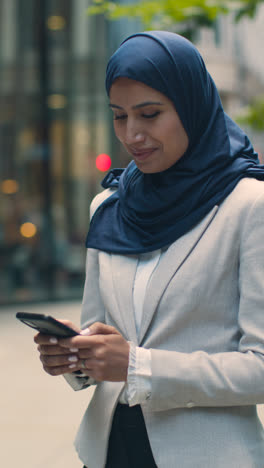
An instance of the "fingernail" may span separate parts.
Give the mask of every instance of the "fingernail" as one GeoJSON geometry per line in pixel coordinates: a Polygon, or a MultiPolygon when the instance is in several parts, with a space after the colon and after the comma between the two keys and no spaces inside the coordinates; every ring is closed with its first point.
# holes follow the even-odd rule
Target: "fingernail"
{"type": "Polygon", "coordinates": [[[71,369],[76,367],[76,364],[70,364],[69,367],[71,369]]]}
{"type": "Polygon", "coordinates": [[[80,350],[77,348],[70,348],[70,351],[73,352],[77,352],[80,350]]]}
{"type": "Polygon", "coordinates": [[[68,360],[71,362],[77,362],[78,361],[78,357],[76,356],[72,356],[68,357],[68,360]]]}
{"type": "Polygon", "coordinates": [[[88,328],[87,328],[83,330],[82,330],[80,334],[86,336],[84,335],[89,335],[91,332],[92,331],[88,328]]]}
{"type": "Polygon", "coordinates": [[[58,343],[58,339],[54,337],[51,337],[49,340],[49,342],[53,344],[57,344],[58,343]]]}

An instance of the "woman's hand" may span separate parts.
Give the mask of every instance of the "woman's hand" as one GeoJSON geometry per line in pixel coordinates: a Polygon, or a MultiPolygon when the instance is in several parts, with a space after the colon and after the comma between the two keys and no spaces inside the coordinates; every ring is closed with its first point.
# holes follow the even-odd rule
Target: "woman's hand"
{"type": "Polygon", "coordinates": [[[78,356],[81,361],[78,368],[83,372],[97,381],[126,381],[128,368],[129,356],[129,344],[123,337],[114,327],[98,322],[96,322],[87,329],[82,331],[80,336],[60,340],[60,346],[69,351],[72,348],[78,348],[78,356]]]}
{"type": "MultiPolygon", "coordinates": [[[[126,381],[129,357],[129,344],[115,328],[105,324],[98,322],[90,326],[90,328],[82,331],[81,335],[65,339],[59,339],[38,333],[35,337],[35,341],[37,344],[44,370],[49,374],[54,376],[73,372],[79,370],[98,381],[108,380],[109,381],[126,381]]],[[[81,332],[70,321],[61,321],[65,324],[73,328],[79,333],[81,332]]]]}
{"type": "MultiPolygon", "coordinates": [[[[34,340],[38,345],[38,350],[40,354],[40,359],[43,365],[44,370],[49,374],[53,376],[61,375],[67,373],[71,373],[78,370],[78,362],[80,365],[80,360],[77,353],[78,349],[72,347],[68,349],[60,346],[60,340],[53,336],[48,335],[40,333],[34,336],[34,340]]],[[[60,320],[61,322],[75,330],[78,334],[82,331],[71,322],[67,320],[60,320]]]]}

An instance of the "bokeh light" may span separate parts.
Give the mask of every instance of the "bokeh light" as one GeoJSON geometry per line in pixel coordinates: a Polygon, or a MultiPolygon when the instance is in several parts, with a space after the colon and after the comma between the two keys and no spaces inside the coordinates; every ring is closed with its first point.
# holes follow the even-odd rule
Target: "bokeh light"
{"type": "Polygon", "coordinates": [[[110,156],[104,153],[101,154],[96,157],[96,166],[98,170],[104,172],[109,170],[111,166],[112,162],[110,156]]]}
{"type": "Polygon", "coordinates": [[[53,94],[48,97],[48,107],[55,110],[60,109],[62,109],[66,107],[67,101],[65,96],[60,94],[53,94]]]}
{"type": "Polygon", "coordinates": [[[37,231],[37,230],[36,226],[33,223],[29,222],[25,222],[27,223],[23,223],[20,227],[20,232],[23,237],[27,238],[31,238],[35,236],[37,231]]]}
{"type": "Polygon", "coordinates": [[[19,188],[19,185],[17,181],[12,179],[7,179],[1,182],[1,189],[2,193],[10,195],[10,194],[14,194],[18,192],[19,188]]]}
{"type": "Polygon", "coordinates": [[[52,15],[54,16],[50,16],[47,21],[47,25],[48,29],[55,31],[61,30],[65,28],[66,24],[66,21],[64,17],[60,16],[52,15]]]}

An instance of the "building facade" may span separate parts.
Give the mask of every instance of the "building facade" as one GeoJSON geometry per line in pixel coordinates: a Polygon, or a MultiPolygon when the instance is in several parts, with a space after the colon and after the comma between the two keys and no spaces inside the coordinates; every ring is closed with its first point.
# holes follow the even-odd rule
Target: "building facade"
{"type": "MultiPolygon", "coordinates": [[[[258,10],[255,18],[245,18],[236,24],[233,15],[224,16],[218,19],[214,29],[204,29],[200,31],[197,40],[197,45],[215,82],[220,93],[224,109],[235,121],[238,116],[243,114],[243,110],[258,96],[264,99],[264,71],[263,50],[262,45],[264,41],[264,31],[263,27],[264,19],[264,4],[258,10]]],[[[264,162],[264,137],[263,132],[257,132],[250,128],[244,128],[258,151],[261,162],[264,162]]]]}
{"type": "MultiPolygon", "coordinates": [[[[104,87],[105,67],[108,58],[125,36],[141,29],[140,25],[127,19],[109,24],[103,17],[90,17],[85,13],[90,0],[1,0],[0,5],[0,254],[0,306],[13,303],[81,298],[85,266],[85,239],[89,223],[89,205],[92,198],[100,189],[100,182],[109,166],[109,156],[113,167],[124,167],[129,160],[114,138],[104,87]]],[[[264,75],[263,61],[259,60],[263,34],[264,8],[259,17],[252,23],[247,21],[235,28],[230,18],[225,18],[219,22],[215,30],[202,30],[197,44],[220,91],[225,109],[234,117],[253,95],[263,91],[264,75]]],[[[264,152],[263,135],[251,134],[252,140],[257,144],[260,154],[264,152]]]]}
{"type": "Polygon", "coordinates": [[[104,83],[106,59],[133,25],[110,25],[101,17],[89,17],[86,12],[89,0],[1,0],[0,5],[0,181],[0,305],[24,301],[54,300],[81,297],[85,265],[85,239],[89,223],[89,205],[92,198],[100,188],[100,182],[110,165],[118,166],[126,164],[111,133],[111,118],[105,94],[104,83]]]}

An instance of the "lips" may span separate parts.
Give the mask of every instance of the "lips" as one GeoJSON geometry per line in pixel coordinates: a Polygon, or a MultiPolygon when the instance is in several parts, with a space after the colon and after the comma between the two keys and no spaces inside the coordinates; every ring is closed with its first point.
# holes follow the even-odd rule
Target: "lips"
{"type": "Polygon", "coordinates": [[[132,149],[130,150],[132,155],[135,160],[142,160],[147,159],[150,155],[151,157],[152,153],[157,149],[155,148],[143,148],[145,149],[138,150],[132,149]]]}

